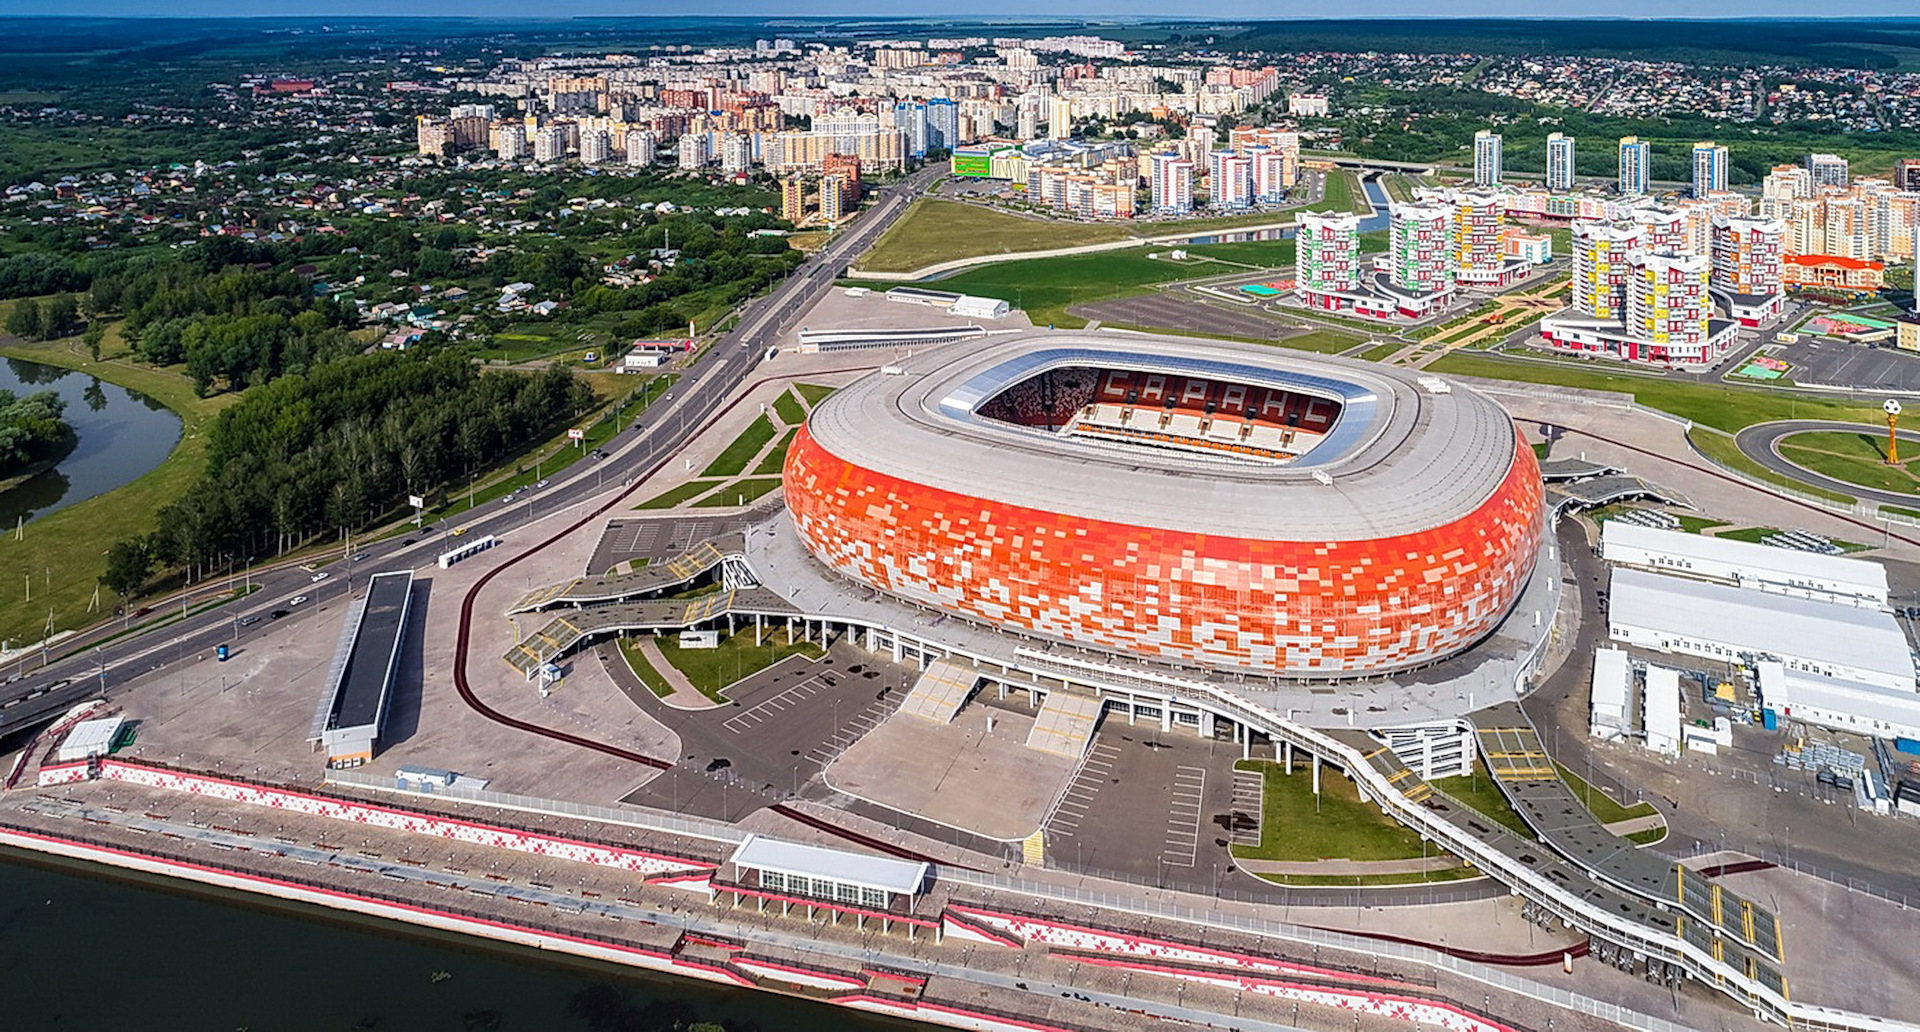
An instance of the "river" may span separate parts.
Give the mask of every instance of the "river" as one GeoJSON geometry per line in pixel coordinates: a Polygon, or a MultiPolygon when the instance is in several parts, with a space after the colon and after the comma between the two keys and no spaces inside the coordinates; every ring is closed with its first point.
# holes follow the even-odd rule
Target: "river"
{"type": "Polygon", "coordinates": [[[0,493],[0,526],[11,528],[22,518],[30,520],[124,486],[148,472],[168,456],[181,437],[181,421],[172,411],[145,395],[100,380],[90,374],[8,357],[0,365],[0,388],[22,396],[52,390],[66,401],[65,420],[76,430],[77,446],[54,467],[0,493]]]}
{"type": "Polygon", "coordinates": [[[760,992],[642,974],[588,962],[561,965],[535,952],[289,904],[269,906],[238,893],[176,889],[160,879],[0,849],[0,993],[8,1032],[72,1032],[93,1029],[257,1030],[261,1032],[656,1032],[664,1023],[653,1019],[676,1008],[703,1021],[736,1023],[766,1032],[896,1032],[913,1026],[760,992]]]}

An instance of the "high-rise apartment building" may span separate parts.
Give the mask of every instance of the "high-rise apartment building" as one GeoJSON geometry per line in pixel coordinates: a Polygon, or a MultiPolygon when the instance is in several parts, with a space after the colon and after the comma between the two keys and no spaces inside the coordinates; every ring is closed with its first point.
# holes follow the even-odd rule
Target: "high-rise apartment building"
{"type": "Polygon", "coordinates": [[[734,174],[750,171],[753,164],[753,138],[746,133],[727,133],[720,136],[720,162],[723,173],[734,174]]]}
{"type": "Polygon", "coordinates": [[[1709,140],[1695,143],[1692,154],[1691,196],[1704,199],[1713,192],[1727,189],[1728,149],[1709,140]]]}
{"type": "Polygon", "coordinates": [[[1068,97],[1053,97],[1049,104],[1047,121],[1049,139],[1067,139],[1071,137],[1073,120],[1073,100],[1068,97]]]}
{"type": "Polygon", "coordinates": [[[930,151],[951,151],[966,141],[962,136],[959,104],[948,98],[934,98],[927,101],[928,147],[930,151]]]}
{"type": "Polygon", "coordinates": [[[625,133],[624,146],[626,164],[630,167],[647,167],[652,165],[657,157],[657,138],[653,132],[643,129],[630,129],[625,133]]]}
{"type": "Polygon", "coordinates": [[[710,163],[710,148],[709,134],[705,132],[689,132],[681,135],[677,142],[677,167],[684,169],[702,169],[710,163]]]}
{"type": "Polygon", "coordinates": [[[440,157],[450,154],[454,145],[453,128],[447,120],[433,116],[421,115],[416,118],[416,140],[418,153],[422,156],[440,157]]]}
{"type": "Polygon", "coordinates": [[[1784,256],[1784,225],[1776,219],[1721,216],[1714,219],[1711,258],[1711,284],[1714,291],[1722,296],[1734,320],[1746,326],[1756,326],[1780,314],[1784,306],[1783,260],[1784,256]]]}
{"type": "Polygon", "coordinates": [[[819,192],[819,205],[820,215],[823,221],[834,222],[844,218],[848,211],[845,205],[846,185],[843,178],[837,175],[828,175],[821,178],[819,192]]]}
{"type": "Polygon", "coordinates": [[[609,133],[604,130],[592,129],[582,132],[578,156],[583,164],[603,164],[612,158],[612,143],[609,133]]]}
{"type": "Polygon", "coordinates": [[[1254,161],[1249,157],[1228,151],[1215,151],[1209,157],[1209,201],[1211,206],[1219,208],[1243,208],[1251,206],[1254,200],[1253,169],[1254,161]]]}
{"type": "Polygon", "coordinates": [[[1687,242],[1687,228],[1684,214],[1673,209],[1650,205],[1634,209],[1628,219],[1641,230],[1640,246],[1652,250],[1679,252],[1685,249],[1687,242]]]}
{"type": "Polygon", "coordinates": [[[521,161],[527,158],[529,150],[528,138],[525,123],[518,121],[501,121],[492,126],[489,132],[489,146],[495,153],[498,158],[504,161],[521,161]]]}
{"type": "Polygon", "coordinates": [[[1296,287],[1304,303],[1311,307],[1338,309],[1342,305],[1331,295],[1352,294],[1360,289],[1362,272],[1359,244],[1359,216],[1345,213],[1303,213],[1296,217],[1296,287]]]}
{"type": "Polygon", "coordinates": [[[1508,268],[1500,235],[1504,225],[1504,200],[1499,193],[1489,190],[1466,190],[1453,193],[1453,244],[1455,277],[1462,284],[1500,284],[1508,268]]]}
{"type": "Polygon", "coordinates": [[[1709,320],[1712,314],[1709,286],[1711,263],[1707,257],[1640,248],[1629,255],[1626,328],[1629,334],[1666,352],[1677,346],[1688,351],[1705,346],[1709,336],[1709,320]]]}
{"type": "Polygon", "coordinates": [[[568,124],[562,123],[554,123],[540,127],[535,137],[533,149],[535,162],[546,164],[558,162],[564,159],[567,153],[570,136],[568,124]]]}
{"type": "Polygon", "coordinates": [[[1575,138],[1556,132],[1548,136],[1546,146],[1547,150],[1546,187],[1549,191],[1566,192],[1572,191],[1575,174],[1575,138]]]}
{"type": "Polygon", "coordinates": [[[1503,165],[1503,137],[1488,130],[1479,130],[1474,136],[1474,182],[1476,187],[1488,187],[1497,185],[1501,182],[1503,165]]]}
{"type": "Polygon", "coordinates": [[[827,154],[819,161],[819,168],[823,176],[838,176],[841,184],[842,211],[851,211],[858,202],[863,192],[861,161],[858,156],[849,154],[827,154]]]}
{"type": "Polygon", "coordinates": [[[1894,164],[1892,183],[1896,190],[1920,192],[1920,159],[1898,159],[1894,164]]]}
{"type": "Polygon", "coordinates": [[[1176,152],[1155,152],[1150,159],[1150,203],[1155,213],[1174,214],[1192,212],[1193,162],[1176,152]]]}
{"type": "Polygon", "coordinates": [[[781,217],[790,222],[797,224],[804,220],[808,210],[807,197],[808,193],[806,181],[798,175],[785,178],[781,181],[782,205],[781,217]]]}
{"type": "Polygon", "coordinates": [[[1598,319],[1619,320],[1624,318],[1626,283],[1629,272],[1628,254],[1639,246],[1643,232],[1637,225],[1596,221],[1574,222],[1571,235],[1572,264],[1571,293],[1572,306],[1581,313],[1598,319]]]}
{"type": "Polygon", "coordinates": [[[1809,153],[1806,159],[1806,167],[1814,187],[1830,187],[1845,188],[1849,182],[1849,164],[1847,159],[1833,154],[1821,153],[1809,153]]]}
{"type": "Polygon", "coordinates": [[[1617,190],[1624,197],[1636,197],[1645,195],[1649,191],[1650,145],[1634,136],[1620,138],[1618,156],[1617,190]]]}
{"type": "Polygon", "coordinates": [[[1395,289],[1410,295],[1450,295],[1455,288],[1454,249],[1454,208],[1441,203],[1398,203],[1390,206],[1388,253],[1388,280],[1395,289]]]}

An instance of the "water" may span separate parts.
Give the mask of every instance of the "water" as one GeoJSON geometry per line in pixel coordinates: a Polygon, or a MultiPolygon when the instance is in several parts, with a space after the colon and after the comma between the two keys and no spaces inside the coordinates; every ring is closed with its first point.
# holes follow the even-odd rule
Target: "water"
{"type": "Polygon", "coordinates": [[[76,430],[77,447],[53,468],[0,493],[0,526],[12,528],[20,517],[30,520],[124,486],[154,468],[169,455],[181,436],[181,422],[175,414],[149,397],[100,380],[90,374],[7,357],[0,365],[0,388],[22,396],[52,390],[67,402],[64,418],[76,430]]]}
{"type": "Polygon", "coordinates": [[[253,1030],[260,1032],[656,1032],[662,1008],[682,1008],[699,1020],[754,1026],[762,1032],[897,1032],[910,1026],[770,994],[632,972],[590,962],[556,964],[545,954],[300,906],[268,904],[243,894],[185,889],[164,880],[0,849],[0,991],[6,1032],[73,1032],[92,1029],[253,1030]]]}

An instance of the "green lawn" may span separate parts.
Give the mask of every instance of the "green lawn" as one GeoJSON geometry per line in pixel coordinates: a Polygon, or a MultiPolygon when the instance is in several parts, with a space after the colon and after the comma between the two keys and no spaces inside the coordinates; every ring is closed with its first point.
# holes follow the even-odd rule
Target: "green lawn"
{"type": "Polygon", "coordinates": [[[1629,393],[1640,403],[1730,433],[1758,422],[1796,418],[1870,422],[1876,417],[1883,418],[1879,405],[1821,398],[1795,397],[1764,389],[1693,383],[1653,376],[1591,368],[1588,364],[1557,364],[1455,352],[1440,359],[1428,368],[1436,372],[1629,393]]]}
{"type": "MultiPolygon", "coordinates": [[[[1722,538],[1750,543],[1762,543],[1764,539],[1783,533],[1779,528],[1765,527],[1747,527],[1724,532],[1717,535],[1722,538]]],[[[1837,540],[1831,541],[1844,552],[1856,552],[1866,550],[1869,546],[1857,543],[1837,540]]]]}
{"type": "Polygon", "coordinates": [[[790,427],[798,425],[805,420],[806,412],[799,398],[790,391],[781,395],[773,404],[773,409],[783,424],[790,427]]]}
{"type": "Polygon", "coordinates": [[[794,389],[806,402],[809,408],[816,406],[822,401],[835,392],[839,388],[823,385],[802,383],[795,385],[794,389]]]}
{"type": "Polygon", "coordinates": [[[1395,341],[1376,345],[1368,349],[1359,356],[1362,360],[1380,362],[1397,353],[1406,347],[1404,343],[1395,341]]]}
{"type": "Polygon", "coordinates": [[[697,479],[680,485],[659,494],[636,506],[637,509],[667,509],[676,507],[712,489],[723,481],[712,479],[703,480],[697,479]]]}
{"type": "Polygon", "coordinates": [[[664,677],[651,664],[639,649],[637,643],[639,639],[622,637],[619,644],[620,650],[634,674],[658,697],[665,697],[672,694],[673,690],[664,677]]]}
{"type": "Polygon", "coordinates": [[[1697,449],[1722,465],[1763,482],[1789,487],[1808,494],[1843,504],[1850,504],[1856,501],[1852,497],[1804,483],[1761,466],[1740,452],[1731,436],[1697,428],[1688,432],[1688,438],[1697,449]]]}
{"type": "Polygon", "coordinates": [[[1920,456],[1908,458],[1897,467],[1886,464],[1885,436],[1874,430],[1858,432],[1815,432],[1795,434],[1781,440],[1777,448],[1782,456],[1804,467],[1851,484],[1887,491],[1920,494],[1920,476],[1914,472],[1914,466],[1920,463],[1920,456]]]}
{"type": "Polygon", "coordinates": [[[758,417],[706,467],[701,476],[708,477],[728,477],[740,475],[747,466],[776,435],[772,422],[763,414],[758,417]]]}
{"type": "MultiPolygon", "coordinates": [[[[1074,329],[1085,325],[1085,320],[1066,312],[1069,305],[1140,295],[1156,284],[1193,278],[1202,274],[1193,266],[1149,259],[1143,248],[1064,257],[1015,260],[966,271],[932,284],[939,289],[1003,299],[1026,311],[1033,323],[1074,329]]],[[[1208,263],[1213,270],[1226,271],[1224,266],[1208,263]]]]}
{"type": "Polygon", "coordinates": [[[1360,800],[1355,783],[1331,768],[1321,770],[1321,790],[1317,811],[1310,770],[1299,762],[1290,776],[1276,761],[1245,760],[1235,763],[1235,770],[1260,770],[1265,776],[1261,824],[1262,840],[1258,847],[1233,846],[1235,858],[1299,862],[1333,858],[1363,861],[1415,859],[1438,851],[1429,843],[1424,850],[1419,835],[1383,814],[1377,806],[1360,800]]]}
{"type": "Polygon", "coordinates": [[[752,503],[780,486],[781,482],[779,477],[741,479],[726,484],[708,496],[695,503],[695,507],[730,507],[752,503]]]}
{"type": "Polygon", "coordinates": [[[748,624],[731,636],[722,636],[719,647],[712,649],[682,649],[675,636],[661,636],[655,639],[663,657],[678,670],[704,695],[717,702],[728,702],[723,689],[792,655],[800,655],[819,660],[825,651],[805,641],[786,644],[784,626],[777,631],[771,625],[765,630],[761,644],[755,645],[753,629],[748,624]]]}
{"type": "Polygon", "coordinates": [[[1656,814],[1656,808],[1644,801],[1625,807],[1599,789],[1595,788],[1564,765],[1556,761],[1555,766],[1561,777],[1583,803],[1603,825],[1656,814]]]}
{"type": "Polygon", "coordinates": [[[757,476],[778,476],[782,471],[786,455],[798,431],[797,426],[788,429],[777,444],[764,456],[752,472],[757,476]]]}
{"type": "Polygon", "coordinates": [[[1526,839],[1535,839],[1533,831],[1513,808],[1494,782],[1482,761],[1476,759],[1472,774],[1435,780],[1432,785],[1455,800],[1526,839]]]}
{"type": "MultiPolygon", "coordinates": [[[[1292,265],[1296,258],[1296,242],[1292,239],[1238,241],[1189,246],[1185,248],[1191,254],[1273,268],[1292,265]]],[[[1387,235],[1384,231],[1361,233],[1359,238],[1361,253],[1383,252],[1387,245],[1387,235]]]]}
{"type": "Polygon", "coordinates": [[[1307,333],[1281,339],[1278,343],[1280,347],[1326,354],[1332,354],[1347,350],[1361,343],[1363,338],[1340,331],[1327,329],[1311,331],[1307,333]]]}
{"type": "Polygon", "coordinates": [[[104,570],[107,546],[132,532],[148,529],[157,510],[181,497],[204,472],[206,435],[215,415],[239,399],[231,392],[204,399],[195,396],[190,380],[177,367],[159,368],[133,362],[114,332],[109,334],[101,362],[95,364],[75,339],[0,347],[0,355],[83,371],[101,379],[144,394],[165,405],[182,419],[182,438],[172,453],[151,471],[122,488],[44,516],[26,525],[24,541],[15,542],[10,533],[0,539],[0,638],[18,643],[39,639],[52,611],[55,630],[82,627],[105,617],[117,600],[102,590],[101,611],[89,614],[88,605],[104,570]],[[12,592],[33,578],[32,604],[12,592]]]}
{"type": "Polygon", "coordinates": [[[876,272],[906,272],[953,259],[1059,248],[1126,239],[1133,235],[1126,226],[1115,224],[1093,224],[1026,218],[956,201],[921,199],[856,263],[860,269],[876,272]]]}

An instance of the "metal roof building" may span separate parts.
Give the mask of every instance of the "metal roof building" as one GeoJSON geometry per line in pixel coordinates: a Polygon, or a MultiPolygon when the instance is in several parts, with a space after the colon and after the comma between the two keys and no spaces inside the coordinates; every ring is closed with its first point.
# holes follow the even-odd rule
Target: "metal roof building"
{"type": "Polygon", "coordinates": [[[1647,748],[1664,755],[1679,755],[1682,730],[1682,703],[1678,672],[1668,668],[1649,665],[1646,670],[1643,703],[1643,710],[1647,748]]]}
{"type": "Polygon", "coordinates": [[[1596,649],[1592,666],[1591,691],[1590,735],[1609,740],[1625,736],[1631,728],[1629,717],[1630,694],[1633,676],[1628,654],[1621,650],[1610,648],[1596,649]]]}
{"type": "Polygon", "coordinates": [[[325,746],[330,767],[356,766],[371,759],[384,728],[406,628],[413,577],[411,570],[373,575],[365,595],[350,605],[339,644],[329,672],[328,689],[315,715],[309,739],[325,746]]]}
{"type": "Polygon", "coordinates": [[[1620,520],[1608,520],[1603,524],[1602,543],[1603,556],[1608,562],[1717,581],[1782,595],[1875,608],[1886,608],[1889,594],[1886,571],[1880,563],[1643,526],[1620,520]]]}
{"type": "Polygon", "coordinates": [[[1793,670],[1855,681],[1896,690],[1913,691],[1915,684],[1914,660],[1905,636],[1890,614],[1873,609],[1773,594],[1620,567],[1612,573],[1609,612],[1611,638],[1626,644],[1731,663],[1776,660],[1793,670]]]}
{"type": "Polygon", "coordinates": [[[1893,690],[1848,679],[1834,678],[1789,669],[1779,662],[1767,661],[1758,665],[1758,681],[1763,705],[1792,720],[1822,726],[1849,733],[1887,738],[1920,738],[1920,693],[1893,690]]]}
{"type": "Polygon", "coordinates": [[[925,888],[931,864],[872,856],[750,834],[734,851],[728,861],[743,877],[752,876],[757,879],[754,886],[764,891],[883,911],[891,909],[897,902],[909,902],[925,888]]]}

